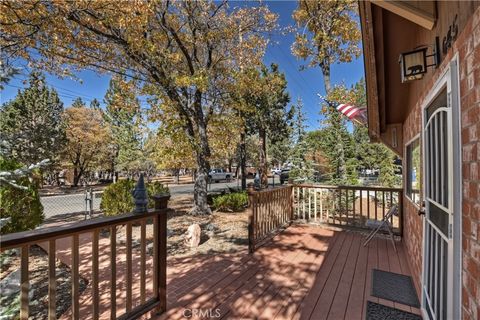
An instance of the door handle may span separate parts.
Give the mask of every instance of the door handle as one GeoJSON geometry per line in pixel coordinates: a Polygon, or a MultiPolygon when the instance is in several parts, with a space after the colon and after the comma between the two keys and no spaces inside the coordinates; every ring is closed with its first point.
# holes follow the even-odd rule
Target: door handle
{"type": "Polygon", "coordinates": [[[425,202],[423,201],[421,206],[419,210],[418,211],[418,215],[421,216],[421,215],[425,216],[425,202]]]}
{"type": "Polygon", "coordinates": [[[418,210],[418,214],[419,216],[424,215],[425,215],[425,208],[424,207],[418,210]]]}

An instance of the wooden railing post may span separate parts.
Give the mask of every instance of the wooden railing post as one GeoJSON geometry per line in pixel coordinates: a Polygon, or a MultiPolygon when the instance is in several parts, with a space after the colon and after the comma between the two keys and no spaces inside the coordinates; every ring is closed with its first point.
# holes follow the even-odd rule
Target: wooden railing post
{"type": "Polygon", "coordinates": [[[249,252],[252,253],[254,252],[254,240],[255,242],[254,235],[254,226],[255,222],[254,215],[255,198],[254,191],[250,190],[247,191],[248,197],[248,202],[249,206],[248,208],[249,212],[248,229],[248,238],[249,242],[248,246],[249,248],[249,252]]]}
{"type": "Polygon", "coordinates": [[[403,229],[404,217],[403,206],[403,202],[404,192],[402,188],[402,191],[398,192],[399,210],[399,232],[402,239],[403,237],[403,229]]]}
{"type": "Polygon", "coordinates": [[[159,313],[165,312],[167,308],[167,212],[163,212],[158,215],[158,241],[157,239],[158,247],[157,261],[158,269],[158,295],[160,304],[157,310],[158,314],[159,313]]]}
{"type": "Polygon", "coordinates": [[[294,219],[294,189],[293,185],[289,187],[290,195],[290,221],[293,221],[294,219]]]}
{"type": "MultiPolygon", "coordinates": [[[[157,314],[161,314],[167,310],[167,211],[159,211],[153,220],[154,226],[154,240],[153,247],[154,271],[153,284],[154,291],[159,303],[155,311],[157,314]]],[[[155,204],[155,210],[159,210],[162,206],[160,198],[154,198],[155,204]]]]}

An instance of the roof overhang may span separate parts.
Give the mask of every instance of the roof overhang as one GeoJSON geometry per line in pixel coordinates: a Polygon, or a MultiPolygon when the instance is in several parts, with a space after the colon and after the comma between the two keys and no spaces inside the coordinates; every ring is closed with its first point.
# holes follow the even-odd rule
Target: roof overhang
{"type": "Polygon", "coordinates": [[[435,24],[435,5],[433,1],[426,2],[416,1],[403,2],[397,1],[359,1],[359,10],[363,41],[364,60],[367,96],[368,121],[369,135],[372,141],[384,143],[401,157],[403,153],[403,129],[402,125],[407,113],[405,100],[408,95],[409,86],[400,84],[400,80],[398,60],[399,54],[407,48],[413,48],[415,39],[410,35],[417,33],[418,28],[432,29],[435,24]]]}
{"type": "Polygon", "coordinates": [[[432,30],[435,24],[436,19],[434,2],[430,1],[417,1],[413,2],[405,1],[395,1],[375,0],[371,0],[374,4],[402,17],[428,30],[432,30]]]}

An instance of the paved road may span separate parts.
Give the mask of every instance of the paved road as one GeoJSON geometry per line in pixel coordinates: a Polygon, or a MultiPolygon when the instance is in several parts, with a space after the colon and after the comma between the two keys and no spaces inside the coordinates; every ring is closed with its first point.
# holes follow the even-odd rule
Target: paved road
{"type": "MultiPolygon", "coordinates": [[[[81,212],[85,212],[85,193],[78,193],[80,194],[74,194],[42,197],[41,202],[44,207],[45,218],[49,218],[58,215],[60,215],[81,212]]],[[[182,185],[173,185],[169,186],[172,196],[193,194],[193,184],[186,184],[182,185]]],[[[240,186],[240,181],[234,180],[228,183],[227,182],[213,183],[209,186],[209,192],[219,191],[230,188],[236,188],[240,186]]],[[[93,210],[99,210],[102,192],[94,192],[93,206],[93,210]]],[[[275,183],[279,183],[279,178],[276,176],[275,183]]],[[[270,183],[272,183],[272,179],[270,179],[270,183]]]]}

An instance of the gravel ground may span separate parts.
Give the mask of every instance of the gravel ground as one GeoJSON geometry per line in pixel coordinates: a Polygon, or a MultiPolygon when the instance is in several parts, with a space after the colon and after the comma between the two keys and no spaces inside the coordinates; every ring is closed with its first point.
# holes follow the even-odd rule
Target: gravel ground
{"type": "MultiPolygon", "coordinates": [[[[241,212],[231,213],[218,212],[214,211],[211,215],[199,216],[194,216],[187,214],[191,208],[193,200],[191,196],[180,196],[172,199],[169,203],[169,208],[173,209],[168,215],[167,226],[168,230],[167,249],[168,257],[181,257],[191,255],[198,253],[206,253],[235,252],[239,250],[245,250],[248,246],[248,216],[247,209],[241,212]],[[202,232],[200,245],[196,248],[190,248],[184,245],[184,235],[190,225],[195,223],[200,225],[202,232]]],[[[146,234],[147,240],[147,245],[152,242],[153,236],[153,224],[147,224],[146,234]]],[[[133,226],[132,231],[132,239],[140,239],[140,226],[133,226]]],[[[125,227],[117,229],[117,237],[121,243],[125,237],[125,227]]]]}
{"type": "MultiPolygon", "coordinates": [[[[46,252],[38,246],[30,246],[29,256],[30,303],[29,306],[30,311],[30,315],[29,319],[46,319],[48,315],[48,256],[46,252]]],[[[70,268],[57,260],[56,266],[57,286],[56,316],[59,317],[71,306],[71,275],[70,268]]],[[[19,316],[20,303],[19,302],[19,293],[8,295],[0,294],[0,313],[1,319],[17,319],[19,316]]],[[[15,250],[10,250],[2,254],[0,270],[0,279],[3,279],[16,270],[20,269],[20,261],[19,252],[15,250]]],[[[87,281],[80,277],[79,284],[79,288],[80,294],[84,291],[87,285],[87,281]]]]}

